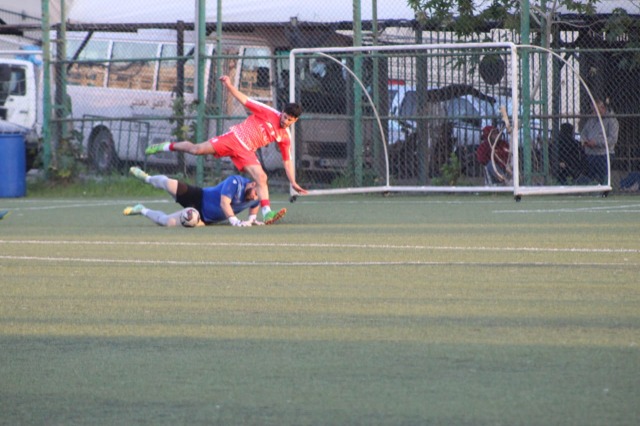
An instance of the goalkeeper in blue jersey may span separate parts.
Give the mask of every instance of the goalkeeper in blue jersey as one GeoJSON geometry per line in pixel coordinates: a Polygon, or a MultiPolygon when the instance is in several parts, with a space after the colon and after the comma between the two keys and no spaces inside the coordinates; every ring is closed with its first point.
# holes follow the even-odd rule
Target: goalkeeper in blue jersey
{"type": "Polygon", "coordinates": [[[202,226],[227,221],[233,226],[244,227],[255,225],[263,225],[264,223],[257,220],[257,215],[259,208],[259,202],[256,190],[256,183],[242,176],[234,175],[227,178],[215,186],[202,188],[190,185],[163,175],[149,175],[138,167],[131,167],[130,173],[137,178],[157,188],[162,189],[169,193],[177,203],[181,205],[184,209],[171,214],[149,209],[141,204],[125,208],[123,214],[127,216],[136,215],[143,215],[159,225],[164,226],[202,226]],[[194,208],[198,211],[199,217],[196,224],[189,224],[181,223],[181,214],[190,208],[194,208]],[[249,218],[243,222],[235,215],[249,208],[249,218]]]}

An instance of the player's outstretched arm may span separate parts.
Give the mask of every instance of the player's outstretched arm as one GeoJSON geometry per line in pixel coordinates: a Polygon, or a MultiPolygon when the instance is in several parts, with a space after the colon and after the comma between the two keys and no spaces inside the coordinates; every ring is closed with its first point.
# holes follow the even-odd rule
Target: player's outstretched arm
{"type": "Polygon", "coordinates": [[[246,227],[252,225],[247,221],[242,221],[236,217],[234,212],[231,206],[231,198],[225,195],[221,195],[220,200],[220,207],[223,213],[227,218],[229,222],[232,226],[239,227],[246,227]]]}
{"type": "Polygon", "coordinates": [[[236,99],[244,106],[249,99],[245,94],[240,91],[231,83],[231,79],[227,75],[223,75],[220,80],[225,86],[229,91],[232,96],[236,99]]]}
{"type": "Polygon", "coordinates": [[[301,195],[305,195],[309,192],[303,188],[299,185],[297,183],[295,179],[295,174],[293,164],[291,160],[285,160],[283,162],[286,175],[293,189],[301,195]]]}

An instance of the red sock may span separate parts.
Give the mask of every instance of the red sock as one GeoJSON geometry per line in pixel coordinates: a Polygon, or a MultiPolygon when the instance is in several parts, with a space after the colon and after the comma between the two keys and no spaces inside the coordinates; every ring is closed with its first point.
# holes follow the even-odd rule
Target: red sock
{"type": "Polygon", "coordinates": [[[268,208],[270,205],[270,200],[266,199],[267,200],[261,200],[260,202],[260,206],[263,207],[267,206],[268,208]]]}
{"type": "Polygon", "coordinates": [[[169,151],[174,151],[174,147],[175,143],[173,142],[171,142],[169,146],[169,151]]]}

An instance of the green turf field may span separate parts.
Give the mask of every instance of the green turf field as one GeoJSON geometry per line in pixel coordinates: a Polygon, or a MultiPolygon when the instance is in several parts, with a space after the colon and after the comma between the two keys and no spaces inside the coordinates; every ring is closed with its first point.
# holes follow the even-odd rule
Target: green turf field
{"type": "MultiPolygon", "coordinates": [[[[195,229],[164,229],[141,217],[123,217],[121,210],[138,199],[0,199],[0,209],[12,210],[0,223],[0,425],[28,425],[636,425],[640,423],[640,197],[528,197],[517,203],[509,196],[383,196],[301,197],[293,205],[277,197],[273,207],[288,206],[289,213],[280,225],[236,229],[226,225],[195,229]]],[[[147,206],[174,212],[176,206],[161,195],[143,200],[147,206]]]]}

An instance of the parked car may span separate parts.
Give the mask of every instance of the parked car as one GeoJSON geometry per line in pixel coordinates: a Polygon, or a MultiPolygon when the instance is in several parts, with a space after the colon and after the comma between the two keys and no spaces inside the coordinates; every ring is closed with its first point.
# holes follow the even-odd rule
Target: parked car
{"type": "MultiPolygon", "coordinates": [[[[488,125],[495,125],[503,120],[499,108],[504,105],[510,118],[513,114],[513,104],[511,98],[502,95],[496,96],[490,96],[468,86],[459,86],[467,89],[458,89],[457,93],[469,92],[459,96],[455,96],[440,102],[452,130],[452,137],[455,142],[455,147],[474,147],[480,144],[482,129],[488,125]]],[[[392,144],[405,141],[417,128],[416,119],[420,116],[417,109],[418,103],[418,95],[413,85],[389,85],[390,118],[389,123],[388,143],[392,144]]],[[[538,120],[532,120],[531,129],[531,141],[538,141],[542,135],[542,126],[538,120]]],[[[521,134],[519,140],[523,139],[521,134]]]]}

